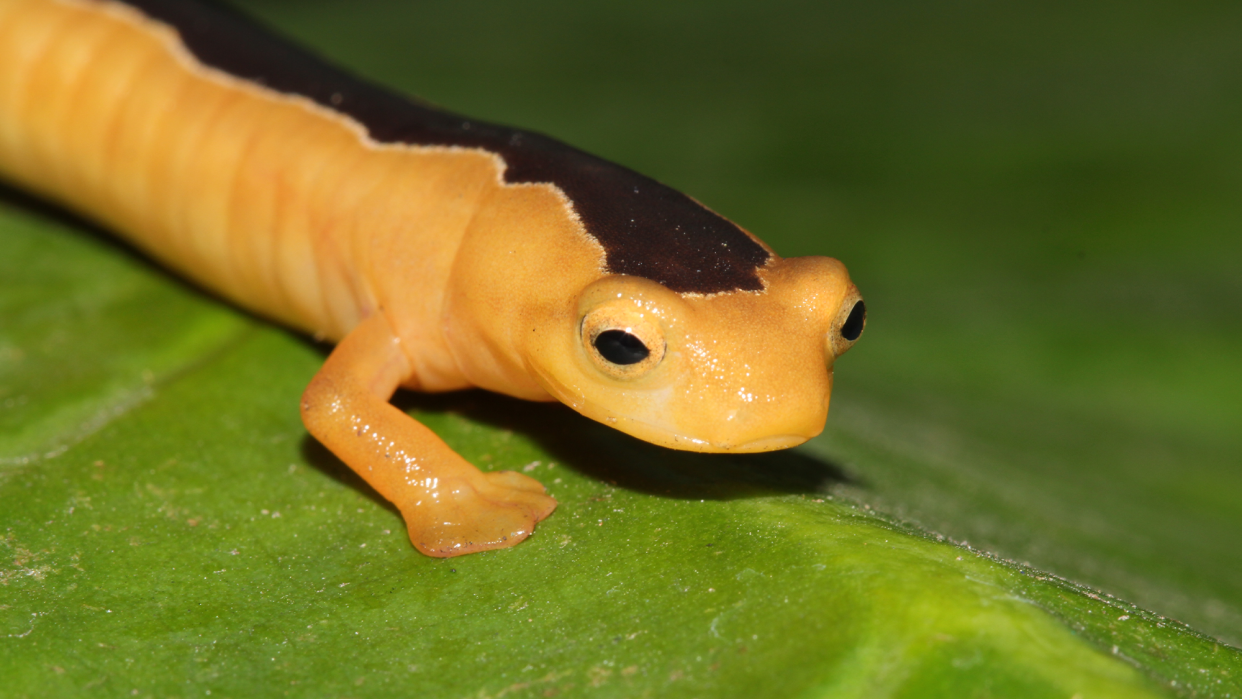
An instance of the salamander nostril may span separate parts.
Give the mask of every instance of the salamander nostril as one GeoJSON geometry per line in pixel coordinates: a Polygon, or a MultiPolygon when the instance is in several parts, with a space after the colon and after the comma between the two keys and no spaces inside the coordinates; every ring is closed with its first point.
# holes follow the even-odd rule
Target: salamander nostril
{"type": "Polygon", "coordinates": [[[595,347],[606,360],[616,365],[631,365],[641,362],[649,356],[650,351],[638,337],[621,330],[608,330],[599,334],[594,341],[595,347]]]}
{"type": "Polygon", "coordinates": [[[862,332],[865,324],[866,314],[866,308],[863,301],[859,300],[854,306],[845,322],[842,326],[840,332],[842,337],[848,341],[852,342],[858,339],[862,332]]]}

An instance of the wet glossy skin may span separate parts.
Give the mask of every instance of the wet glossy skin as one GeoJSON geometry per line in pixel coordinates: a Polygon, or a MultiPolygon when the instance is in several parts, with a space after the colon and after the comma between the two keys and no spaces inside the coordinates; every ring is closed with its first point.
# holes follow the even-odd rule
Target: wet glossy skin
{"type": "Polygon", "coordinates": [[[387,403],[398,386],[427,392],[479,387],[530,400],[560,400],[580,413],[642,439],[673,448],[712,452],[753,452],[796,446],[822,430],[828,407],[834,361],[856,341],[865,320],[860,298],[841,263],[827,257],[781,259],[748,233],[658,183],[535,134],[478,124],[411,104],[305,58],[286,64],[232,17],[175,0],[0,0],[0,174],[104,222],[148,253],[240,305],[339,344],[302,396],[302,416],[309,431],[402,511],[413,544],[427,555],[448,556],[514,545],[557,506],[538,482],[515,472],[481,473],[420,424],[387,403]],[[244,46],[255,55],[228,55],[229,46],[244,46]]]}

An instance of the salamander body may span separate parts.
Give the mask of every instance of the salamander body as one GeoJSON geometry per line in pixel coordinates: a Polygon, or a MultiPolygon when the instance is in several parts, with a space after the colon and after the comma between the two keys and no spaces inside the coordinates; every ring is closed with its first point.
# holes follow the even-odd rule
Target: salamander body
{"type": "Polygon", "coordinates": [[[430,392],[478,387],[534,401],[560,400],[584,415],[664,447],[712,452],[751,452],[791,447],[819,433],[827,414],[834,360],[853,345],[865,325],[865,308],[842,263],[823,257],[782,259],[755,237],[691,199],[648,178],[539,134],[482,123],[427,106],[350,76],[222,8],[178,0],[0,0],[0,175],[100,221],[163,263],[245,308],[338,344],[303,395],[301,413],[309,431],[402,511],[413,545],[428,555],[449,556],[517,544],[556,506],[537,481],[514,472],[482,473],[388,401],[398,387],[430,392]]]}

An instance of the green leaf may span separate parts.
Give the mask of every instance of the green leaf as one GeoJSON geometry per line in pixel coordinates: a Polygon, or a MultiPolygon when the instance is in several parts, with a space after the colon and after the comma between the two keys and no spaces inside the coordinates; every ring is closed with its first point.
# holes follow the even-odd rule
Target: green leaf
{"type": "MultiPolygon", "coordinates": [[[[1103,77],[1117,63],[1144,77],[1150,51],[1197,68],[1226,58],[1181,56],[1171,18],[1131,8],[1128,34],[1086,9],[1054,8],[1042,19],[1005,9],[980,34],[963,7],[886,23],[882,6],[731,7],[548,8],[554,26],[518,7],[360,4],[265,3],[254,9],[369,73],[479,116],[537,126],[686,188],[791,254],[836,254],[849,264],[873,311],[866,337],[841,363],[827,432],[799,451],[741,458],[684,454],[645,445],[554,406],[526,404],[477,392],[437,397],[402,395],[397,401],[483,469],[522,469],[544,482],[561,504],[530,540],[512,549],[438,561],[415,553],[395,511],[304,433],[296,401],[327,350],[208,298],[87,227],[12,193],[0,200],[0,696],[246,696],[257,695],[924,697],[959,696],[1240,696],[1242,653],[1230,646],[1242,629],[1239,368],[1237,236],[1224,234],[1237,216],[1237,133],[1224,102],[1194,108],[1162,103],[1160,119],[1125,107],[1138,98],[1103,77]],[[1058,59],[1077,70],[1042,98],[1016,94],[1051,116],[1032,120],[1003,111],[986,89],[1056,77],[1058,59]],[[1187,123],[1207,123],[1199,141],[1179,140],[1187,123]],[[1160,614],[1188,619],[1208,636],[1160,614]]],[[[1232,47],[1237,13],[1181,16],[1193,39],[1232,47]]],[[[1202,94],[1228,94],[1226,78],[1202,94]]]]}

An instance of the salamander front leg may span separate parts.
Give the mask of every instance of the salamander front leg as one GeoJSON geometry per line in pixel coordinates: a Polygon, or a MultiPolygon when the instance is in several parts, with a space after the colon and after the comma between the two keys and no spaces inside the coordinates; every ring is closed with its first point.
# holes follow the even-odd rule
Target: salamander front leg
{"type": "Polygon", "coordinates": [[[549,516],[557,504],[537,481],[514,471],[483,473],[453,451],[429,429],[388,403],[396,388],[411,377],[412,370],[387,319],[378,312],[357,325],[334,350],[302,396],[302,417],[307,430],[388,500],[395,504],[403,515],[412,544],[427,556],[447,557],[515,545],[530,535],[536,523],[549,516]]]}

